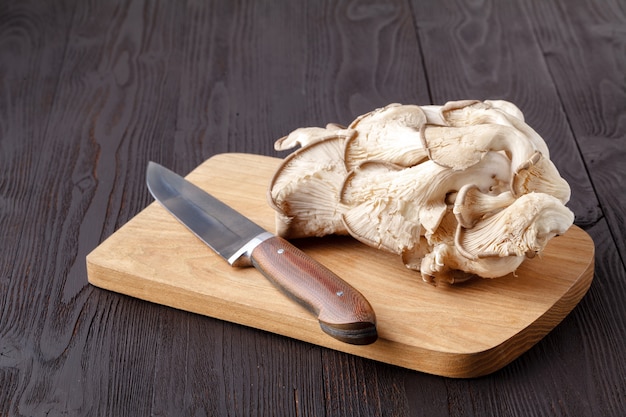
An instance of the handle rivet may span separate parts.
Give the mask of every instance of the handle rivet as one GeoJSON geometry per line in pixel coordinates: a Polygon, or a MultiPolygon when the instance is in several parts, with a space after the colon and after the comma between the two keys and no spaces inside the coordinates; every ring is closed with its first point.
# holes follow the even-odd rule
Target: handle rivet
{"type": "Polygon", "coordinates": [[[279,254],[283,254],[285,250],[282,248],[281,248],[277,250],[278,255],[279,254]]]}
{"type": "Polygon", "coordinates": [[[337,294],[336,295],[340,297],[344,295],[344,292],[343,291],[339,291],[335,293],[337,294]]]}

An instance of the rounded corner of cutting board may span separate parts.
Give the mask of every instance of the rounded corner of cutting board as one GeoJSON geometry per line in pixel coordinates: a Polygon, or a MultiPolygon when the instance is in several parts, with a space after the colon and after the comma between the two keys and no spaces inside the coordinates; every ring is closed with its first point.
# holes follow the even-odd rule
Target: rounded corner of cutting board
{"type": "MultiPolygon", "coordinates": [[[[445,292],[418,285],[414,273],[405,269],[395,257],[382,254],[355,241],[340,238],[320,239],[312,243],[300,242],[304,250],[344,278],[366,295],[377,312],[380,339],[372,345],[357,346],[341,343],[323,334],[315,322],[287,299],[259,274],[253,285],[248,289],[238,270],[214,260],[215,255],[157,205],[146,209],[115,233],[119,235],[88,256],[88,274],[97,273],[98,277],[89,277],[90,282],[110,290],[169,305],[171,297],[162,294],[152,297],[146,286],[152,278],[136,268],[161,260],[170,259],[169,269],[180,271],[172,283],[160,289],[176,295],[176,307],[200,313],[210,315],[210,310],[200,312],[197,307],[205,296],[192,290],[180,291],[191,277],[195,286],[201,285],[207,271],[215,275],[218,284],[229,285],[236,281],[239,287],[234,291],[224,291],[211,298],[220,297],[221,305],[244,306],[239,300],[244,297],[247,303],[241,313],[239,323],[359,356],[419,371],[448,377],[465,378],[487,375],[504,367],[533,346],[559,323],[575,306],[589,288],[593,275],[593,242],[588,234],[576,226],[550,243],[543,260],[536,259],[520,268],[522,276],[503,280],[481,280],[475,284],[445,292]],[[481,328],[481,317],[502,314],[497,308],[506,309],[507,297],[517,297],[520,287],[528,303],[538,309],[526,321],[507,327],[492,323],[481,328]],[[161,247],[154,239],[154,221],[163,225],[185,250],[173,258],[167,246],[161,247]],[[465,309],[476,316],[471,329],[456,329],[454,320],[463,314],[440,317],[433,313],[440,311],[456,312],[458,302],[465,303],[465,309]],[[276,298],[276,311],[269,311],[259,304],[257,316],[250,313],[256,298],[244,293],[261,289],[276,298]],[[535,289],[525,283],[529,274],[563,274],[558,279],[558,289],[543,277],[536,277],[544,289],[535,289]],[[372,274],[393,275],[398,288],[393,291],[372,274]],[[292,331],[291,326],[274,323],[279,315],[286,317],[285,323],[298,323],[300,328],[292,331]],[[428,328],[418,330],[411,326],[420,326],[419,317],[434,320],[428,328]],[[546,288],[561,291],[548,299],[541,292],[546,288]],[[436,340],[428,331],[434,331],[451,340],[436,340]],[[448,320],[441,329],[437,329],[437,319],[448,320]],[[397,331],[398,322],[414,320],[397,331]],[[475,311],[483,306],[483,300],[488,300],[487,311],[475,311]],[[150,259],[130,259],[150,254],[150,259]],[[425,311],[420,303],[432,303],[425,311]],[[471,344],[474,337],[479,338],[478,343],[471,344]],[[504,301],[498,301],[497,295],[505,297],[504,301]],[[360,274],[353,274],[358,266],[360,274]]],[[[254,154],[223,153],[212,156],[190,173],[188,179],[216,196],[268,230],[273,231],[274,215],[266,200],[267,185],[282,159],[254,154]]],[[[504,316],[515,322],[514,312],[505,311],[504,316]]]]}

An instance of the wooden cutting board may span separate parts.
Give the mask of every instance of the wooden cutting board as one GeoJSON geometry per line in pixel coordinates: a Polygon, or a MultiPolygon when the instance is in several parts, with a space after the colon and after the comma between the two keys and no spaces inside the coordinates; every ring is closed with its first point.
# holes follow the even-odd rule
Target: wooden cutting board
{"type": "MultiPolygon", "coordinates": [[[[515,274],[497,279],[477,279],[461,284],[432,286],[423,282],[419,274],[404,267],[399,257],[370,248],[349,237],[330,237],[295,240],[295,244],[361,291],[376,310],[379,340],[370,345],[358,346],[342,343],[323,333],[314,317],[279,291],[253,268],[233,269],[173,218],[157,203],[153,203],[116,232],[87,256],[88,280],[95,286],[172,307],[272,332],[340,351],[424,372],[451,377],[475,377],[493,372],[508,364],[530,348],[551,330],[573,309],[587,291],[593,278],[594,260],[594,245],[587,233],[574,225],[562,236],[552,239],[541,257],[526,260],[515,274]]],[[[266,201],[267,185],[281,160],[275,158],[246,154],[220,154],[208,160],[187,176],[189,180],[221,199],[270,231],[274,231],[274,213],[266,201]]]]}

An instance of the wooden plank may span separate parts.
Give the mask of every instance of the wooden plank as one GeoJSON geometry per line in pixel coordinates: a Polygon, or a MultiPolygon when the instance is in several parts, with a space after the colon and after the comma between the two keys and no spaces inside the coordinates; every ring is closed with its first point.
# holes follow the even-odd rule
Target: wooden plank
{"type": "Polygon", "coordinates": [[[554,2],[528,1],[523,2],[536,37],[552,76],[574,137],[599,200],[596,221],[588,229],[596,244],[596,256],[597,274],[603,278],[593,285],[585,302],[580,306],[581,314],[574,331],[586,336],[586,358],[601,356],[603,361],[584,359],[586,372],[570,370],[567,378],[581,379],[594,395],[572,396],[568,403],[580,405],[581,414],[594,414],[587,404],[598,401],[604,410],[595,414],[618,415],[622,413],[626,396],[626,386],[615,382],[625,380],[626,366],[623,360],[623,344],[615,329],[626,329],[623,301],[626,296],[626,268],[624,262],[626,255],[626,197],[623,191],[626,180],[626,124],[622,123],[626,116],[626,85],[623,78],[626,68],[626,56],[623,49],[626,44],[626,12],[621,1],[600,2],[584,0],[574,2],[558,1],[554,2]],[[606,394],[613,391],[610,386],[617,387],[619,393],[606,394]]]}
{"type": "MultiPolygon", "coordinates": [[[[48,141],[50,114],[56,92],[69,30],[71,24],[75,1],[42,2],[25,0],[18,2],[0,2],[0,387],[0,415],[36,414],[36,405],[24,399],[24,392],[31,393],[31,387],[50,374],[41,371],[41,366],[36,357],[41,328],[45,299],[51,295],[47,292],[45,268],[41,248],[46,244],[42,236],[43,225],[41,218],[45,215],[46,209],[32,210],[40,201],[43,188],[37,170],[38,164],[47,157],[39,151],[48,141]]],[[[51,263],[56,254],[50,258],[51,263]]]]}
{"type": "Polygon", "coordinates": [[[598,203],[560,100],[552,75],[538,46],[529,20],[519,2],[488,1],[477,3],[455,0],[414,1],[415,18],[424,57],[425,69],[428,76],[433,102],[440,104],[448,100],[469,99],[506,99],[516,104],[523,111],[527,123],[541,135],[549,146],[551,159],[572,188],[572,197],[568,205],[576,215],[576,224],[583,225],[593,224],[599,218],[598,203]]]}
{"type": "MultiPolygon", "coordinates": [[[[553,240],[540,259],[528,260],[513,275],[495,280],[477,280],[468,285],[434,287],[422,282],[418,274],[406,269],[396,257],[368,247],[348,237],[305,240],[299,246],[357,287],[368,299],[376,310],[380,340],[370,346],[349,345],[330,338],[321,331],[315,318],[280,292],[253,269],[234,269],[191,234],[155,202],[87,256],[89,281],[96,286],[173,307],[261,329],[349,353],[408,368],[445,376],[468,377],[483,375],[499,369],[530,348],[566,316],[587,291],[593,276],[593,242],[581,229],[574,227],[561,238],[553,240]]],[[[190,179],[268,230],[273,230],[273,213],[265,198],[267,185],[280,159],[244,154],[222,154],[208,160],[189,175],[190,179]]]]}
{"type": "Polygon", "coordinates": [[[1,405],[11,409],[2,415],[84,414],[146,414],[145,398],[152,398],[157,332],[152,306],[117,300],[93,292],[86,282],[83,258],[104,236],[113,232],[119,219],[123,223],[143,206],[142,191],[147,199],[144,185],[134,182],[134,169],[145,170],[143,163],[151,147],[151,133],[172,131],[168,107],[177,103],[165,89],[176,90],[164,64],[172,48],[164,44],[173,34],[176,7],[158,11],[140,2],[29,2],[2,3],[1,22],[8,24],[1,63],[13,69],[3,81],[11,85],[6,91],[16,100],[9,105],[11,136],[1,137],[2,146],[15,161],[0,165],[0,170],[10,169],[7,184],[25,197],[15,214],[24,221],[18,235],[16,244],[2,277],[9,277],[2,293],[1,351],[17,355],[13,364],[8,364],[18,376],[10,385],[0,382],[2,394],[11,396],[1,405]],[[127,334],[141,335],[128,345],[127,334]],[[132,362],[137,372],[125,373],[132,362]]]}
{"type": "Polygon", "coordinates": [[[626,125],[623,121],[626,117],[626,84],[623,77],[626,67],[626,55],[623,50],[626,43],[626,12],[621,1],[610,0],[605,2],[585,1],[568,2],[564,1],[549,2],[528,0],[524,2],[535,34],[556,87],[575,140],[580,149],[587,170],[600,199],[601,212],[595,215],[596,220],[602,215],[606,216],[615,242],[620,252],[622,259],[626,259],[626,195],[623,190],[626,182],[626,125]]]}
{"type": "MultiPolygon", "coordinates": [[[[59,2],[41,7],[34,0],[15,3],[1,4],[0,9],[0,215],[0,228],[2,235],[0,242],[0,252],[15,255],[27,219],[23,215],[34,196],[27,192],[38,183],[34,180],[35,168],[42,156],[39,150],[45,141],[47,123],[57,87],[57,80],[62,64],[62,58],[73,9],[73,1],[59,2]]],[[[0,265],[10,269],[10,265],[0,265]]]]}
{"type": "Polygon", "coordinates": [[[277,156],[272,146],[275,140],[302,126],[317,126],[332,122],[348,124],[358,115],[393,102],[429,103],[427,83],[421,71],[422,63],[408,6],[402,2],[376,3],[356,6],[348,1],[326,3],[304,4],[297,2],[285,2],[281,5],[263,2],[221,3],[190,2],[186,15],[191,34],[182,38],[182,68],[176,137],[172,150],[185,156],[183,163],[169,158],[172,153],[160,156],[173,168],[188,171],[213,154],[224,152],[249,152],[277,156]]]}

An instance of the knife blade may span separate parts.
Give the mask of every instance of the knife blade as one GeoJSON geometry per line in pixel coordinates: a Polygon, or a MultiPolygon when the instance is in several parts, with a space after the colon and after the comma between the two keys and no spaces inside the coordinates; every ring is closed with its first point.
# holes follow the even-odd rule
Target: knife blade
{"type": "Polygon", "coordinates": [[[149,162],[146,175],[148,189],[155,199],[171,214],[201,240],[234,267],[253,266],[282,291],[307,309],[317,317],[321,329],[329,335],[343,342],[360,345],[370,344],[377,340],[376,317],[371,305],[361,293],[320,263],[307,255],[286,240],[267,231],[224,203],[172,171],[154,162],[149,162]]]}

